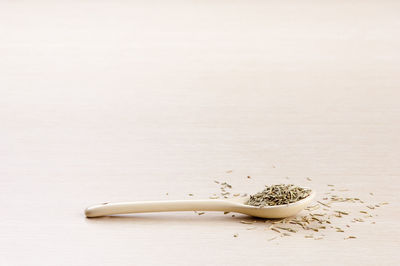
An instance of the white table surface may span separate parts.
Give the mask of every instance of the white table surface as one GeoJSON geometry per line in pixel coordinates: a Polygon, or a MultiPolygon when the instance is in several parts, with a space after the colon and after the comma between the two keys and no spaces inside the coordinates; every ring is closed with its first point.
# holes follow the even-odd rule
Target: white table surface
{"type": "MultiPolygon", "coordinates": [[[[0,265],[363,265],[394,265],[399,262],[400,232],[400,197],[400,1],[245,1],[0,1],[0,265]],[[264,185],[285,182],[312,186],[321,194],[328,190],[328,182],[350,190],[350,194],[371,203],[386,201],[391,204],[375,210],[373,222],[356,223],[345,234],[355,235],[358,239],[346,240],[337,232],[328,229],[323,240],[304,239],[304,233],[269,241],[276,234],[258,221],[256,230],[246,230],[248,226],[238,222],[246,217],[209,213],[199,216],[193,213],[142,214],[125,217],[86,219],[82,212],[87,205],[108,201],[174,199],[205,198],[218,190],[213,179],[231,182],[235,191],[252,193],[260,190],[264,185]]],[[[351,212],[357,211],[354,204],[343,207],[351,212]]]]}

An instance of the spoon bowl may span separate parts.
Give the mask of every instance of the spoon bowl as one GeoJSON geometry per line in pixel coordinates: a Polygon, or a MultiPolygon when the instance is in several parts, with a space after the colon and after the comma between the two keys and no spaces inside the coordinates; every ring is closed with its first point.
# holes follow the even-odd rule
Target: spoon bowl
{"type": "Polygon", "coordinates": [[[293,216],[305,208],[310,204],[315,195],[315,191],[312,191],[308,197],[297,202],[283,205],[260,207],[253,206],[245,204],[250,197],[240,198],[236,198],[224,200],[215,199],[205,200],[182,200],[160,201],[146,201],[128,202],[106,203],[91,206],[85,209],[85,215],[89,218],[121,214],[137,213],[156,212],[189,211],[212,211],[235,212],[262,218],[283,218],[293,216]]]}

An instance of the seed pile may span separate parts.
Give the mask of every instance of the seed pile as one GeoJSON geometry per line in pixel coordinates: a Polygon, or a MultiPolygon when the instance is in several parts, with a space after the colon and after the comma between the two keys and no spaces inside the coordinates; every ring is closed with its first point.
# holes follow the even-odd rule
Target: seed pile
{"type": "Polygon", "coordinates": [[[312,190],[299,187],[292,184],[282,184],[278,185],[267,186],[264,190],[260,192],[250,196],[250,199],[245,203],[248,205],[260,207],[269,206],[283,205],[293,203],[298,201],[304,199],[310,195],[311,191],[312,190]]]}

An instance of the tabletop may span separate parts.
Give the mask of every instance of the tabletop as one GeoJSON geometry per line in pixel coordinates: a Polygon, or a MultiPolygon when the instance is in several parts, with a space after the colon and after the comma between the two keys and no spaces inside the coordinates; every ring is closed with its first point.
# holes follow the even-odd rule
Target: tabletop
{"type": "Polygon", "coordinates": [[[355,265],[393,265],[399,261],[400,177],[400,33],[400,3],[396,1],[117,1],[6,1],[0,2],[0,189],[0,265],[355,265]],[[333,212],[338,209],[349,214],[336,217],[317,232],[297,228],[295,233],[270,230],[276,221],[256,219],[239,214],[212,212],[154,213],[87,219],[83,212],[88,205],[106,202],[181,199],[203,199],[219,193],[222,181],[232,185],[231,193],[256,193],[269,184],[291,183],[316,189],[320,213],[332,211],[319,204],[335,193],[352,200],[332,204],[333,212]]]}

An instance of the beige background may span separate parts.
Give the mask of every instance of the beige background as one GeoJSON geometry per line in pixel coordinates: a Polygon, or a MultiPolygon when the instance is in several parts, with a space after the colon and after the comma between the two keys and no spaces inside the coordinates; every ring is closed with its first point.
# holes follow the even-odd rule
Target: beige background
{"type": "MultiPolygon", "coordinates": [[[[316,265],[394,265],[399,259],[400,119],[399,92],[400,56],[400,2],[376,1],[255,1],[105,1],[48,2],[0,1],[0,8],[0,260],[0,265],[274,265],[278,263],[316,265]],[[83,210],[87,205],[107,201],[191,198],[186,195],[193,192],[196,198],[206,198],[217,190],[214,179],[229,181],[238,192],[257,192],[265,184],[288,182],[307,184],[323,193],[328,183],[350,189],[351,194],[372,202],[387,201],[391,204],[376,211],[375,224],[359,223],[348,231],[359,238],[345,241],[342,235],[329,230],[323,240],[307,240],[302,232],[291,237],[267,241],[276,234],[257,223],[257,230],[245,230],[248,226],[238,222],[243,216],[234,218],[217,213],[199,216],[191,213],[151,214],[122,218],[84,219],[83,210]]],[[[344,208],[353,211],[353,204],[344,208]]]]}

